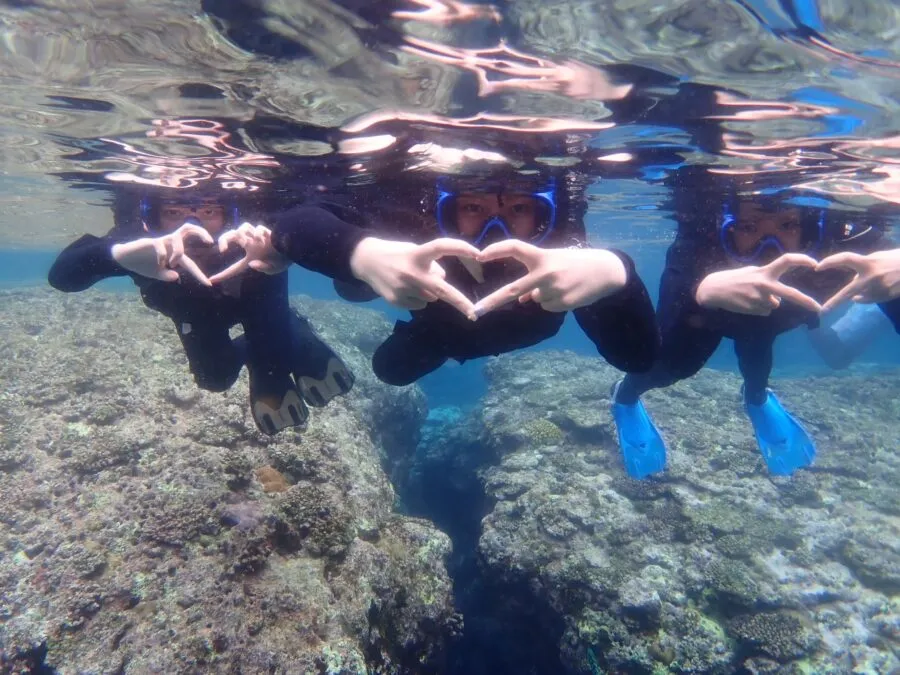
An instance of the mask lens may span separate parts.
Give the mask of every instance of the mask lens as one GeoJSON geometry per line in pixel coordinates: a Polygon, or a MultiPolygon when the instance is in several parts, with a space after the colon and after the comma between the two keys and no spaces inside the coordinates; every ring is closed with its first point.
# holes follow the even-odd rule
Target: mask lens
{"type": "Polygon", "coordinates": [[[194,201],[187,200],[155,202],[149,199],[143,199],[141,206],[141,213],[145,229],[152,230],[159,228],[166,230],[179,226],[188,221],[209,226],[215,226],[225,222],[231,215],[225,206],[216,201],[207,199],[194,201]]]}
{"type": "Polygon", "coordinates": [[[825,212],[801,216],[800,220],[761,219],[738,222],[730,212],[726,210],[720,226],[720,241],[727,255],[738,262],[747,263],[767,263],[784,253],[793,252],[812,254],[818,249],[821,239],[825,212]]]}
{"type": "Polygon", "coordinates": [[[555,202],[552,191],[544,193],[482,193],[470,192],[458,194],[443,192],[439,193],[436,212],[439,229],[444,236],[458,237],[477,244],[509,238],[516,238],[536,244],[545,238],[555,225],[555,202]]]}

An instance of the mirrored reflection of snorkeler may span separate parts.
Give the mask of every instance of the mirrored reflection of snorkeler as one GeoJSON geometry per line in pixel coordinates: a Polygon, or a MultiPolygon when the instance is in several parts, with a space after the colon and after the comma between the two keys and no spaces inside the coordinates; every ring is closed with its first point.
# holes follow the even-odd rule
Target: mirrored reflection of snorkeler
{"type": "Polygon", "coordinates": [[[265,226],[238,225],[240,214],[237,201],[212,192],[156,189],[137,196],[121,189],[117,194],[117,225],[106,237],[84,236],[62,251],[49,272],[49,283],[56,289],[67,292],[83,291],[104,278],[129,275],[140,290],[144,304],[173,320],[197,385],[207,391],[222,392],[233,386],[244,364],[249,368],[251,413],[260,431],[271,435],[289,427],[304,427],[309,414],[307,404],[320,408],[352,387],[354,378],[338,356],[313,331],[308,321],[295,313],[289,306],[286,265],[277,263],[245,269],[226,283],[213,286],[208,279],[243,256],[243,247],[252,248],[252,240],[268,235],[265,226]],[[241,323],[244,333],[232,340],[228,330],[241,323]]]}

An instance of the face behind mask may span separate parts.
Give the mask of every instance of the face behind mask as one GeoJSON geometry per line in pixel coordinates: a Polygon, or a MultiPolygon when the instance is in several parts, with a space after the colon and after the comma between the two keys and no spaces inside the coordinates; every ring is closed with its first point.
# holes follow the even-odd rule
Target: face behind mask
{"type": "Polygon", "coordinates": [[[818,252],[822,242],[825,217],[825,209],[810,209],[787,206],[779,209],[767,209],[751,202],[742,202],[736,213],[726,204],[719,227],[719,240],[724,251],[733,261],[746,265],[766,265],[786,253],[800,253],[814,256],[818,252]]]}
{"type": "Polygon", "coordinates": [[[538,245],[554,230],[556,218],[555,189],[551,186],[544,190],[528,192],[518,189],[503,190],[496,186],[491,189],[456,191],[439,188],[436,206],[436,219],[442,236],[461,238],[482,249],[492,244],[512,238],[538,245]]]}

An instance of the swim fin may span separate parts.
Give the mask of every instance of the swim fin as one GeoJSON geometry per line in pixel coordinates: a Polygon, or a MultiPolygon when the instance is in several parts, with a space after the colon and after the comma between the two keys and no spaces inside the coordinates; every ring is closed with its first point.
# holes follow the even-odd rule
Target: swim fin
{"type": "Polygon", "coordinates": [[[614,385],[612,396],[612,412],[616,425],[620,449],[622,453],[626,471],[631,478],[641,479],[664,470],[666,463],[666,449],[662,437],[640,400],[632,404],[625,404],[616,402],[618,391],[621,384],[621,380],[614,385]]]}
{"type": "Polygon", "coordinates": [[[295,354],[292,371],[299,391],[307,404],[316,407],[324,407],[335,397],[348,393],[354,385],[355,377],[340,358],[314,331],[307,320],[295,314],[293,318],[292,337],[295,354]]]}
{"type": "Polygon", "coordinates": [[[323,372],[315,375],[295,375],[297,386],[305,401],[310,405],[316,407],[323,407],[335,397],[348,393],[351,389],[355,381],[354,375],[336,355],[328,360],[323,372]]]}
{"type": "Polygon", "coordinates": [[[790,475],[800,468],[810,466],[815,458],[816,450],[813,442],[806,430],[792,415],[785,410],[772,391],[767,389],[766,401],[759,405],[748,403],[745,397],[745,409],[753,426],[759,448],[768,468],[769,473],[775,475],[790,475]]]}
{"type": "Polygon", "coordinates": [[[261,392],[259,384],[254,382],[255,378],[251,374],[250,398],[252,418],[261,432],[272,435],[290,427],[305,427],[309,414],[309,410],[295,388],[289,376],[284,377],[285,382],[278,387],[265,387],[261,392]],[[283,393],[272,393],[277,390],[283,393]]]}

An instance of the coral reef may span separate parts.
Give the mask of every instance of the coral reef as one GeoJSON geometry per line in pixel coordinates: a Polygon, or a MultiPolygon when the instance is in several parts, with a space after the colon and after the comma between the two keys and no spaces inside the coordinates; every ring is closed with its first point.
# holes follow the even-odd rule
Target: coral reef
{"type": "Polygon", "coordinates": [[[417,456],[406,493],[432,497],[416,501],[417,512],[447,523],[449,510],[455,507],[457,520],[478,523],[468,549],[455,552],[478,571],[472,587],[491,600],[464,607],[469,640],[482,648],[475,661],[497,660],[483,672],[515,672],[529,662],[541,673],[801,673],[892,672],[900,668],[896,602],[900,533],[894,514],[900,469],[894,392],[900,387],[900,374],[884,373],[877,378],[850,377],[773,381],[782,400],[810,429],[820,448],[815,467],[789,478],[768,476],[740,404],[738,377],[709,370],[666,391],[650,392],[643,400],[669,442],[669,466],[664,475],[637,482],[624,476],[609,408],[608,393],[618,374],[598,360],[545,351],[504,356],[487,362],[488,393],[481,405],[442,433],[434,428],[417,456]],[[465,486],[465,501],[435,490],[438,475],[444,484],[465,486]],[[460,504],[471,504],[472,512],[460,513],[460,504]]]}
{"type": "Polygon", "coordinates": [[[231,391],[214,395],[195,388],[170,322],[146,310],[134,296],[92,292],[70,297],[36,289],[2,294],[0,377],[3,381],[0,493],[5,500],[0,521],[0,665],[1,672],[26,673],[51,668],[63,675],[76,672],[421,673],[441,671],[446,641],[460,631],[444,561],[451,551],[448,538],[428,523],[395,514],[395,494],[386,475],[410,460],[424,416],[424,400],[417,388],[391,389],[375,381],[361,347],[390,328],[376,312],[301,300],[303,311],[357,372],[357,389],[313,414],[306,432],[267,437],[258,432],[249,416],[245,374],[231,391]]]}

